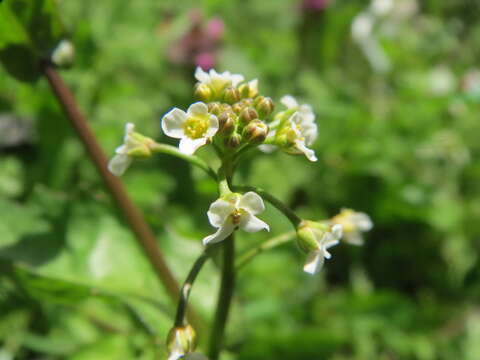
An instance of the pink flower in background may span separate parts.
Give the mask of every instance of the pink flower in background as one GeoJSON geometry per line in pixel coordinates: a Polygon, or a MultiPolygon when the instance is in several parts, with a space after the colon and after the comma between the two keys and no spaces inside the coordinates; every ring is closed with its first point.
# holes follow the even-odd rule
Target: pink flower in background
{"type": "Polygon", "coordinates": [[[183,36],[172,44],[168,53],[169,58],[172,63],[180,65],[189,65],[202,68],[204,70],[208,70],[212,68],[216,65],[218,54],[224,34],[224,23],[221,18],[215,17],[205,22],[202,14],[200,10],[195,10],[190,14],[191,22],[191,26],[183,36]]]}
{"type": "Polygon", "coordinates": [[[301,7],[303,11],[316,13],[324,11],[328,6],[330,2],[330,0],[303,0],[301,4],[301,7]]]}

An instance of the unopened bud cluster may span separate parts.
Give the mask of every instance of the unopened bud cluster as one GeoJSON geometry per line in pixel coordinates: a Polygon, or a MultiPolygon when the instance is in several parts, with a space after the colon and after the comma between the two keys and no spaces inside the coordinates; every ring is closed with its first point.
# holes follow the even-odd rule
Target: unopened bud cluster
{"type": "Polygon", "coordinates": [[[268,135],[269,129],[267,122],[274,109],[274,104],[271,98],[259,95],[257,79],[243,84],[243,76],[227,73],[219,74],[212,70],[208,73],[197,68],[196,76],[199,81],[195,87],[194,95],[197,100],[207,104],[209,113],[217,116],[219,127],[215,137],[219,139],[217,145],[223,146],[228,149],[235,149],[245,144],[256,145],[263,143],[268,135]]]}

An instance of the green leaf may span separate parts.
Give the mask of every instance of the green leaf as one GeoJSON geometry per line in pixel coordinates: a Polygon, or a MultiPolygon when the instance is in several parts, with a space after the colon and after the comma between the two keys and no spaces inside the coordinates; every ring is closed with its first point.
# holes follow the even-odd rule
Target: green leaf
{"type": "Polygon", "coordinates": [[[28,82],[35,81],[40,75],[40,62],[42,58],[47,57],[57,44],[65,35],[62,23],[58,14],[54,0],[9,0],[0,4],[0,60],[3,64],[7,72],[18,80],[28,82]]]}

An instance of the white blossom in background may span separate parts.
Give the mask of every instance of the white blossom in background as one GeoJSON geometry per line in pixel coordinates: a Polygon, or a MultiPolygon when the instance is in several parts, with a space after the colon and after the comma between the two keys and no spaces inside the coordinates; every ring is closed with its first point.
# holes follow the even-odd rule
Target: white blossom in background
{"type": "Polygon", "coordinates": [[[451,69],[443,65],[441,65],[436,67],[430,72],[429,77],[429,86],[430,90],[433,95],[442,96],[446,95],[454,91],[457,85],[457,80],[451,69]]]}
{"type": "Polygon", "coordinates": [[[311,226],[307,226],[298,232],[300,235],[303,230],[306,237],[310,238],[310,243],[307,248],[308,252],[306,261],[303,270],[310,274],[315,274],[320,271],[324,263],[325,259],[330,259],[331,255],[328,251],[328,249],[338,244],[340,239],[342,236],[342,225],[336,224],[330,228],[325,230],[315,227],[315,225],[311,226]]]}
{"type": "Polygon", "coordinates": [[[179,150],[187,155],[191,155],[200,147],[208,143],[211,137],[215,135],[219,128],[218,120],[216,116],[208,112],[208,108],[206,104],[202,102],[196,102],[190,106],[186,112],[178,108],[174,108],[163,117],[161,123],[162,129],[167,136],[180,139],[179,150]]]}
{"type": "Polygon", "coordinates": [[[256,192],[248,192],[242,195],[233,193],[212,203],[207,213],[210,224],[218,229],[215,233],[204,238],[202,243],[205,245],[216,243],[221,241],[228,237],[232,232],[238,228],[248,232],[256,232],[264,229],[268,231],[270,226],[255,216],[264,211],[265,207],[262,199],[256,192]]]}
{"type": "Polygon", "coordinates": [[[373,0],[370,5],[370,8],[373,13],[378,16],[384,16],[388,14],[394,9],[394,5],[395,1],[393,0],[373,0]]]}
{"type": "Polygon", "coordinates": [[[208,85],[217,93],[221,91],[225,88],[231,86],[235,87],[239,85],[244,79],[243,75],[237,74],[233,74],[228,71],[222,72],[224,73],[219,73],[213,69],[210,69],[209,72],[204,71],[201,67],[197,67],[195,73],[195,78],[202,84],[208,85]]]}
{"type": "Polygon", "coordinates": [[[58,44],[53,51],[51,56],[51,60],[55,65],[60,66],[68,66],[72,64],[75,56],[75,49],[71,41],[63,39],[58,44]]]}
{"type": "Polygon", "coordinates": [[[342,225],[343,231],[343,239],[347,242],[354,245],[363,245],[364,241],[362,235],[363,231],[364,232],[370,231],[373,227],[373,223],[370,218],[366,213],[361,212],[357,212],[350,209],[342,209],[340,213],[331,219],[332,226],[338,224],[342,225]]]}

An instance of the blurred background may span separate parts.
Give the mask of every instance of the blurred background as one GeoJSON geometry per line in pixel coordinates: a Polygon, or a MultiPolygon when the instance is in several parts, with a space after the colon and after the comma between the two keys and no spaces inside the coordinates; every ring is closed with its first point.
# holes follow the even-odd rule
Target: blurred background
{"type": "MultiPolygon", "coordinates": [[[[343,206],[368,213],[375,225],[362,248],[343,244],[332,249],[333,257],[317,277],[302,273],[304,257],[292,242],[260,255],[239,273],[237,292],[228,333],[228,359],[248,360],[445,359],[480,360],[480,159],[480,56],[480,4],[469,0],[364,0],[163,1],[65,0],[57,2],[76,49],[76,64],[63,74],[108,155],[121,143],[125,122],[134,122],[140,132],[164,142],[174,143],[160,133],[160,117],[173,106],[184,108],[192,102],[193,71],[196,66],[244,74],[247,79],[259,78],[261,92],[276,100],[289,93],[314,106],[320,135],[314,146],[319,162],[280,153],[251,156],[241,169],[236,182],[264,187],[290,205],[304,218],[321,219],[335,215],[343,206]]],[[[2,68],[0,77],[0,359],[164,359],[164,339],[171,325],[174,309],[109,196],[43,78],[31,86],[12,80],[2,68]]],[[[201,249],[200,239],[213,231],[205,217],[209,204],[217,197],[215,185],[201,172],[176,159],[161,155],[144,162],[136,162],[122,178],[135,202],[143,210],[174,273],[181,281],[201,249]]],[[[194,288],[191,301],[206,320],[211,319],[218,283],[218,268],[210,262],[194,288]]],[[[239,234],[238,253],[291,228],[288,222],[270,206],[262,217],[271,225],[271,234],[239,234]]],[[[207,149],[198,154],[209,157],[207,149]]]]}

